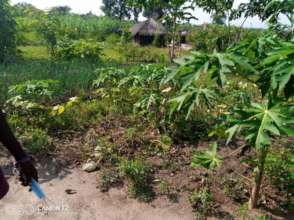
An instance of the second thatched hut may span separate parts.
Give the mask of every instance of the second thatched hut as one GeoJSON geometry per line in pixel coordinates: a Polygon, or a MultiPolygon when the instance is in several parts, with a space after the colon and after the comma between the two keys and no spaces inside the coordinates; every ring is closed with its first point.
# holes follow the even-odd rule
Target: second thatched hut
{"type": "Polygon", "coordinates": [[[143,46],[154,44],[158,46],[164,46],[165,44],[165,40],[167,33],[165,27],[160,23],[156,21],[152,18],[150,18],[147,20],[139,23],[133,26],[130,30],[131,33],[134,40],[134,41],[143,46]]]}

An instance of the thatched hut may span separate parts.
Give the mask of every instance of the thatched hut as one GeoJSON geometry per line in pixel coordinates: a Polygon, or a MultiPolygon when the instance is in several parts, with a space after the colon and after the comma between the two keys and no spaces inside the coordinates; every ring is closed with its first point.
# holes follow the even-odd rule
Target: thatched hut
{"type": "Polygon", "coordinates": [[[143,46],[152,44],[155,42],[157,46],[164,46],[165,44],[165,37],[167,32],[163,25],[159,23],[152,18],[149,18],[149,19],[143,22],[141,22],[133,26],[130,30],[131,34],[135,41],[136,42],[143,46]]]}

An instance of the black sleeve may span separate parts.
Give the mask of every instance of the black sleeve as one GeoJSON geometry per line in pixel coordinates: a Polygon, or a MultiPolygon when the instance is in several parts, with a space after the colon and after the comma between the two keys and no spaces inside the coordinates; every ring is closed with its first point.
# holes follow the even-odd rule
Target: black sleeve
{"type": "Polygon", "coordinates": [[[0,142],[4,143],[3,144],[15,158],[18,161],[26,157],[26,154],[12,132],[6,120],[4,113],[0,110],[0,142]]]}

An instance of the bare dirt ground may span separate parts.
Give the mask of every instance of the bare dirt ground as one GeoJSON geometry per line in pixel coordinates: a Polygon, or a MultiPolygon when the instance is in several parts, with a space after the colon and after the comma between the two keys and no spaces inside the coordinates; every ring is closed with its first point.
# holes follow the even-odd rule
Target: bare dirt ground
{"type": "Polygon", "coordinates": [[[39,164],[40,183],[50,200],[47,205],[40,203],[34,195],[25,188],[21,186],[14,176],[11,175],[11,161],[0,156],[0,164],[3,168],[10,185],[10,191],[6,197],[0,201],[0,209],[1,211],[0,220],[35,220],[39,219],[58,220],[135,220],[189,220],[193,219],[193,213],[186,201],[180,201],[177,203],[172,203],[164,198],[159,198],[149,204],[139,202],[127,197],[127,188],[113,189],[106,193],[101,193],[97,187],[97,173],[86,173],[78,168],[72,168],[61,165],[54,160],[48,159],[39,164]],[[48,210],[42,211],[37,210],[41,205],[48,210]]]}

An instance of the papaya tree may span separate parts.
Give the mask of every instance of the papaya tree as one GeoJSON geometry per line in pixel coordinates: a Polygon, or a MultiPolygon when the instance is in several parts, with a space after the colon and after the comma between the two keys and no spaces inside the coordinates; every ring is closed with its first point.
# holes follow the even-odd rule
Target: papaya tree
{"type": "Polygon", "coordinates": [[[294,136],[294,106],[287,100],[294,95],[294,44],[290,42],[283,42],[279,41],[266,55],[262,60],[260,64],[255,67],[259,71],[255,76],[257,79],[256,84],[261,91],[264,98],[260,103],[253,103],[249,106],[242,109],[235,109],[235,118],[233,121],[233,126],[226,131],[229,134],[228,143],[234,135],[238,133],[243,133],[247,142],[256,149],[258,162],[255,171],[255,178],[249,202],[249,209],[255,208],[257,204],[260,192],[264,170],[264,166],[267,155],[267,153],[273,139],[278,136],[294,136]]]}

